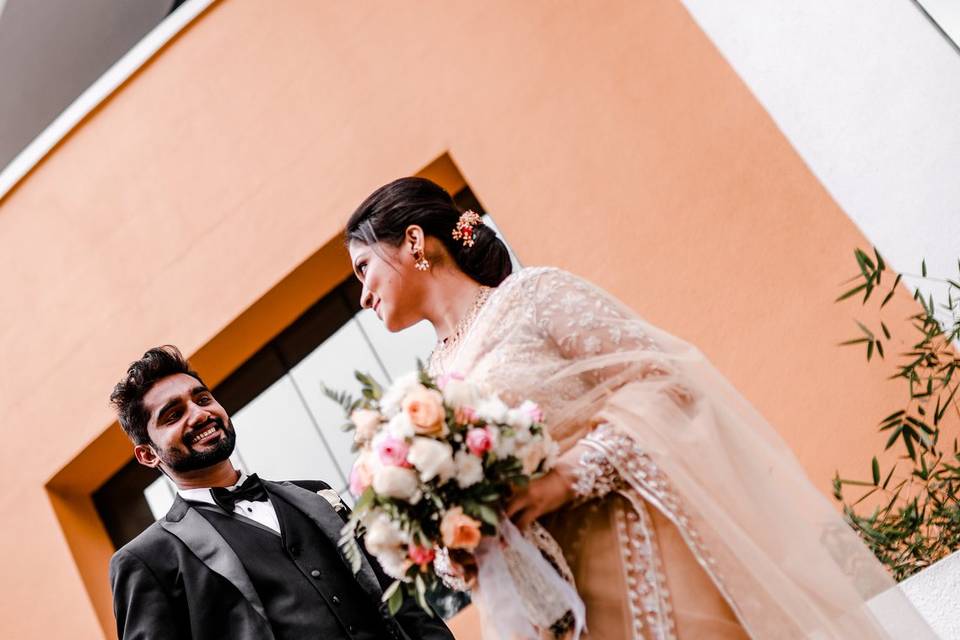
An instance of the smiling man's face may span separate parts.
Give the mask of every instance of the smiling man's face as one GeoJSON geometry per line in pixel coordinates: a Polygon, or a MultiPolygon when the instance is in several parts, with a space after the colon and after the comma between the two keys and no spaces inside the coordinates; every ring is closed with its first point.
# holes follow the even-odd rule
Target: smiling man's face
{"type": "Polygon", "coordinates": [[[158,380],[143,397],[143,404],[149,416],[147,430],[151,443],[135,446],[135,453],[138,461],[147,466],[155,467],[159,466],[173,475],[195,471],[209,467],[228,459],[234,450],[236,435],[228,415],[206,386],[188,374],[178,373],[158,380]]]}

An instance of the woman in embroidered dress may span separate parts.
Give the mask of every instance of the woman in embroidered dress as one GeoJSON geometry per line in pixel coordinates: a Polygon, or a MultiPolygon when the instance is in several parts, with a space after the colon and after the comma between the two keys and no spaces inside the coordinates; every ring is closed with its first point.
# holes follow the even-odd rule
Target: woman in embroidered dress
{"type": "Polygon", "coordinates": [[[695,348],[646,322],[605,292],[566,272],[551,268],[524,268],[513,274],[506,246],[475,215],[461,214],[445,190],[424,178],[403,178],[378,189],[361,204],[348,223],[346,233],[355,274],[363,284],[361,306],[373,309],[390,331],[398,331],[426,318],[435,327],[439,340],[428,364],[432,374],[456,372],[510,403],[529,398],[539,403],[562,452],[557,467],[514,498],[507,512],[521,528],[538,519],[560,543],[586,607],[589,637],[595,640],[693,638],[936,638],[898,591],[885,594],[883,608],[901,627],[889,634],[864,607],[865,601],[893,586],[893,581],[828,502],[808,481],[803,470],[777,434],[695,348]]]}

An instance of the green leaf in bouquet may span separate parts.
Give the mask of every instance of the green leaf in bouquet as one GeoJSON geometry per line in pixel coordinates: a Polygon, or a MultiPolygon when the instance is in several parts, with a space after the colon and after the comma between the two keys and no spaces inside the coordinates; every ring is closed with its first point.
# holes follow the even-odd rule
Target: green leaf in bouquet
{"type": "Polygon", "coordinates": [[[372,487],[368,487],[356,501],[353,511],[354,514],[361,514],[371,506],[375,497],[375,492],[372,487]]]}
{"type": "Polygon", "coordinates": [[[362,393],[364,397],[370,400],[378,401],[382,396],[382,387],[375,379],[368,374],[359,371],[355,371],[355,377],[363,386],[362,393]]]}
{"type": "Polygon", "coordinates": [[[344,526],[341,531],[341,537],[339,541],[339,545],[343,551],[346,558],[350,564],[351,569],[354,574],[359,572],[362,564],[361,555],[361,551],[357,542],[356,535],[357,527],[359,523],[358,519],[351,517],[344,526]]]}
{"type": "Polygon", "coordinates": [[[428,372],[422,360],[418,358],[416,362],[419,382],[424,386],[428,388],[437,389],[436,385],[433,379],[428,372]]]}
{"type": "Polygon", "coordinates": [[[484,522],[494,527],[498,526],[499,522],[499,516],[496,510],[495,510],[486,504],[477,504],[477,513],[484,522]]]}
{"type": "MultiPolygon", "coordinates": [[[[352,395],[344,391],[337,391],[329,388],[325,384],[321,383],[321,390],[323,394],[341,407],[348,417],[358,405],[358,401],[354,399],[352,395]]],[[[353,426],[350,422],[350,427],[352,430],[353,426]]]]}
{"type": "Polygon", "coordinates": [[[434,614],[426,599],[426,584],[421,573],[418,572],[414,580],[415,588],[415,593],[416,599],[421,608],[432,618],[434,614]]]}
{"type": "Polygon", "coordinates": [[[387,603],[390,615],[395,615],[401,607],[403,602],[403,591],[401,581],[397,580],[389,586],[384,595],[384,599],[387,603]]]}
{"type": "Polygon", "coordinates": [[[529,485],[530,481],[530,477],[520,474],[521,475],[516,475],[509,478],[510,484],[518,488],[525,488],[529,485]]]}

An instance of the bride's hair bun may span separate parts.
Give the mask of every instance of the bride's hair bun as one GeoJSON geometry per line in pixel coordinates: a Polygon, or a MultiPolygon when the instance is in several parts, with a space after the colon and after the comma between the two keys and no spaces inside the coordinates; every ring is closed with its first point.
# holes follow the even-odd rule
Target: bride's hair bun
{"type": "Polygon", "coordinates": [[[454,248],[451,252],[459,267],[479,283],[489,286],[496,286],[512,272],[512,265],[507,247],[492,229],[482,224],[475,227],[473,233],[474,246],[466,246],[459,242],[454,241],[454,248]]]}
{"type": "Polygon", "coordinates": [[[479,283],[488,286],[497,286],[511,273],[512,267],[508,250],[492,229],[480,223],[473,228],[473,246],[467,246],[452,236],[462,213],[457,207],[449,193],[437,184],[424,178],[406,176],[381,187],[368,196],[349,219],[346,228],[346,240],[367,243],[386,242],[394,246],[401,245],[408,226],[419,225],[425,233],[440,240],[463,272],[479,283]]]}

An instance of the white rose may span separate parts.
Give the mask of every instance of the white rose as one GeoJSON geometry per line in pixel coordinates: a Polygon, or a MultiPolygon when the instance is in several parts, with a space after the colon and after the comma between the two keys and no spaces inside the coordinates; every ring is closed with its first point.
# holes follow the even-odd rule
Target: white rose
{"type": "Polygon", "coordinates": [[[400,411],[402,402],[409,392],[420,385],[419,377],[418,373],[414,371],[397,378],[381,398],[380,407],[383,413],[388,417],[392,417],[400,411]]]}
{"type": "Polygon", "coordinates": [[[400,411],[389,422],[387,428],[387,432],[395,438],[402,440],[407,440],[415,435],[414,428],[409,416],[406,412],[400,411]]]}
{"type": "Polygon", "coordinates": [[[475,484],[483,480],[484,476],[483,468],[481,459],[467,451],[461,450],[455,456],[454,460],[456,467],[456,479],[460,488],[466,488],[475,484]]]}
{"type": "Polygon", "coordinates": [[[478,398],[478,394],[475,388],[468,382],[461,380],[452,379],[447,382],[442,391],[444,402],[455,409],[465,406],[473,407],[476,403],[478,398]]]}
{"type": "Polygon", "coordinates": [[[351,413],[350,420],[355,426],[355,441],[359,443],[365,442],[374,436],[377,432],[380,426],[383,417],[376,411],[365,409],[359,409],[351,413]]]}
{"type": "Polygon", "coordinates": [[[531,441],[534,437],[531,431],[527,428],[523,428],[521,429],[515,429],[514,437],[518,445],[523,445],[531,441]]]}
{"type": "Polygon", "coordinates": [[[498,396],[494,396],[480,400],[475,408],[478,415],[486,421],[501,424],[505,423],[506,416],[509,409],[498,396]]]}
{"type": "Polygon", "coordinates": [[[378,554],[405,545],[408,541],[408,537],[389,516],[379,510],[375,510],[363,519],[366,530],[364,537],[364,544],[371,553],[378,554]]]}
{"type": "Polygon", "coordinates": [[[372,485],[376,493],[382,496],[403,500],[413,504],[419,501],[420,495],[418,479],[416,472],[408,468],[393,466],[382,466],[374,472],[372,485]]]}
{"type": "Polygon", "coordinates": [[[364,536],[364,543],[368,551],[375,556],[386,573],[396,579],[401,579],[409,567],[406,556],[406,546],[410,539],[384,512],[376,511],[371,515],[363,519],[367,530],[364,536]]]}
{"type": "Polygon", "coordinates": [[[453,452],[452,447],[447,443],[425,437],[415,437],[407,455],[407,459],[419,471],[421,480],[427,482],[438,476],[441,483],[445,482],[455,475],[456,469],[452,456],[453,452]]]}
{"type": "Polygon", "coordinates": [[[505,421],[506,424],[514,429],[518,432],[523,431],[527,431],[533,423],[531,416],[528,412],[520,409],[511,409],[506,412],[505,421]]]}
{"type": "Polygon", "coordinates": [[[412,564],[403,548],[399,548],[386,551],[375,555],[378,562],[385,573],[392,578],[405,581],[409,581],[405,574],[412,564]]]}
{"type": "Polygon", "coordinates": [[[557,446],[554,442],[540,438],[537,438],[520,448],[515,454],[521,460],[524,474],[531,474],[540,466],[541,462],[546,461],[545,470],[553,466],[557,453],[557,446]]]}
{"type": "Polygon", "coordinates": [[[514,455],[517,449],[517,443],[515,437],[505,437],[501,434],[498,434],[493,451],[498,459],[502,459],[514,455]]]}

